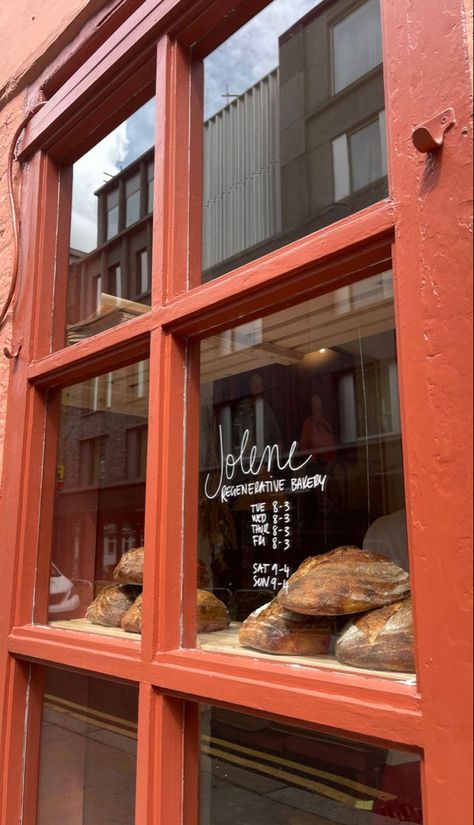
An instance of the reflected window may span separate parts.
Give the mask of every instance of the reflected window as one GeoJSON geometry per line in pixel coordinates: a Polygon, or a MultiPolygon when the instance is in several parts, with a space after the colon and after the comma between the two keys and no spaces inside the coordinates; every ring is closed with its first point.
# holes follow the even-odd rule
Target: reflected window
{"type": "Polygon", "coordinates": [[[49,620],[57,626],[67,629],[78,629],[119,634],[127,632],[121,622],[141,592],[143,577],[143,558],[148,411],[149,361],[142,361],[63,389],[60,396],[57,448],[57,476],[55,496],[53,542],[51,561],[49,620]],[[119,573],[122,554],[132,550],[131,570],[119,573]]]}
{"type": "Polygon", "coordinates": [[[420,772],[420,757],[414,753],[351,741],[226,710],[201,705],[200,712],[201,750],[200,809],[199,825],[215,825],[244,823],[248,825],[370,825],[393,825],[400,822],[409,825],[423,825],[420,772]]]}
{"type": "Polygon", "coordinates": [[[140,218],[140,203],[141,191],[140,174],[137,173],[125,181],[125,226],[129,226],[140,218]]]}
{"type": "Polygon", "coordinates": [[[154,183],[154,163],[150,162],[147,166],[147,212],[150,213],[153,211],[154,183]]]}
{"type": "Polygon", "coordinates": [[[119,230],[119,192],[118,187],[113,187],[106,195],[107,221],[106,239],[108,240],[117,234],[119,230]]]}
{"type": "Polygon", "coordinates": [[[390,270],[331,291],[326,294],[204,339],[201,345],[201,418],[198,601],[198,644],[207,650],[277,658],[309,666],[355,669],[413,683],[414,661],[392,279],[390,270]],[[215,612],[215,623],[204,621],[207,607],[215,612]],[[379,631],[372,639],[369,623],[377,622],[379,631]]]}
{"type": "Polygon", "coordinates": [[[147,249],[142,249],[137,253],[136,258],[137,282],[137,294],[143,294],[149,292],[150,286],[149,272],[148,251],[147,249]]]}
{"type": "Polygon", "coordinates": [[[382,45],[379,0],[367,0],[361,5],[333,26],[332,32],[333,38],[333,72],[334,92],[337,93],[382,63],[382,45]]]}
{"type": "Polygon", "coordinates": [[[332,152],[335,200],[339,201],[348,197],[351,193],[364,188],[384,178],[386,173],[385,111],[379,113],[377,119],[348,135],[344,134],[332,140],[332,152]]]}
{"type": "Polygon", "coordinates": [[[138,687],[90,677],[70,671],[45,668],[45,682],[39,760],[39,772],[37,825],[62,825],[66,821],[71,825],[92,825],[96,823],[119,823],[123,825],[133,825],[135,802],[138,701],[138,687]]]}

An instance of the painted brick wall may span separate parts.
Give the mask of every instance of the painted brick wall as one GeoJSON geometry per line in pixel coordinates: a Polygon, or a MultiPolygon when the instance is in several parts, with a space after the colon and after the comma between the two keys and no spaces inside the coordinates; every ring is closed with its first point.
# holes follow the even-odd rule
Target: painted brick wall
{"type": "MultiPolygon", "coordinates": [[[[84,24],[103,4],[105,0],[17,0],[2,3],[0,34],[0,307],[2,307],[9,289],[12,270],[12,225],[7,193],[7,155],[14,133],[24,114],[29,86],[33,84],[65,46],[78,36],[84,24]]],[[[4,443],[6,404],[10,363],[3,354],[4,347],[11,344],[11,310],[0,331],[0,478],[4,443]]]]}

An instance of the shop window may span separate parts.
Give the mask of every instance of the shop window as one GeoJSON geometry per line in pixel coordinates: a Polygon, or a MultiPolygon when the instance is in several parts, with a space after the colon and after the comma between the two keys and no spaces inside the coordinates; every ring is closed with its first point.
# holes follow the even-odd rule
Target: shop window
{"type": "Polygon", "coordinates": [[[391,678],[413,681],[414,662],[393,299],[390,272],[385,272],[203,340],[201,347],[201,421],[198,601],[198,636],[201,649],[267,657],[311,665],[384,673],[391,678]],[[365,643],[371,621],[380,631],[374,644],[365,643]]]}
{"type": "Polygon", "coordinates": [[[338,0],[322,4],[307,0],[294,4],[275,0],[205,59],[203,239],[203,280],[207,281],[376,202],[388,195],[384,161],[385,137],[375,133],[377,127],[360,129],[360,124],[371,123],[384,108],[383,74],[378,0],[370,0],[333,26],[335,16],[345,13],[348,5],[338,0]],[[332,93],[332,58],[338,89],[358,78],[339,100],[332,93]]]}
{"type": "Polygon", "coordinates": [[[365,825],[405,823],[419,825],[423,823],[420,780],[420,759],[417,754],[343,739],[285,725],[265,719],[202,705],[200,710],[201,738],[200,825],[219,825],[223,823],[244,823],[248,825],[264,825],[271,822],[280,825],[365,825]]]}
{"type": "Polygon", "coordinates": [[[339,136],[332,141],[332,150],[334,185],[334,195],[336,202],[346,198],[352,193],[362,189],[386,177],[387,172],[386,163],[385,112],[380,112],[377,119],[348,135],[344,134],[339,136]]]}
{"type": "Polygon", "coordinates": [[[130,270],[134,265],[135,250],[144,248],[151,258],[152,228],[152,207],[147,209],[149,168],[153,169],[154,119],[154,98],[138,110],[93,148],[73,164],[73,181],[70,236],[68,240],[70,249],[67,288],[66,344],[70,345],[144,313],[149,310],[149,289],[141,293],[141,299],[137,301],[135,272],[130,270]]]}
{"type": "Polygon", "coordinates": [[[61,390],[57,453],[57,479],[54,508],[54,523],[48,616],[52,624],[67,629],[80,629],[119,635],[126,632],[121,621],[140,594],[143,580],[143,552],[144,527],[149,361],[143,361],[61,390]],[[131,557],[132,570],[123,573],[117,569],[123,553],[136,550],[131,557]]]}
{"type": "Polygon", "coordinates": [[[37,825],[62,825],[66,819],[70,825],[91,825],[95,823],[118,823],[132,825],[135,821],[135,804],[138,698],[138,687],[92,677],[75,672],[44,667],[44,694],[39,759],[39,771],[37,825]]]}
{"type": "Polygon", "coordinates": [[[332,29],[333,47],[333,74],[334,92],[337,93],[351,84],[382,63],[382,45],[379,0],[368,0],[334,25],[332,29]]]}

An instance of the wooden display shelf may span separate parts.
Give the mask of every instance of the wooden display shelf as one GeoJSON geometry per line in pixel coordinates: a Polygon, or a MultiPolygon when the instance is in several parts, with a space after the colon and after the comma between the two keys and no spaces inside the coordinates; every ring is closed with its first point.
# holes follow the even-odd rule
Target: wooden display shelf
{"type": "Polygon", "coordinates": [[[128,632],[116,627],[108,627],[91,623],[88,619],[82,618],[81,619],[59,620],[49,622],[50,627],[58,628],[70,631],[78,631],[90,633],[98,635],[140,641],[142,635],[132,632],[128,632]]]}
{"type": "MultiPolygon", "coordinates": [[[[198,648],[209,652],[230,654],[267,661],[271,661],[310,668],[330,670],[336,670],[354,675],[373,676],[412,685],[417,683],[415,673],[381,671],[370,669],[353,667],[339,663],[333,654],[314,656],[296,656],[269,654],[241,646],[238,639],[241,623],[233,622],[228,629],[211,633],[203,633],[198,635],[198,648]]],[[[59,620],[50,622],[50,626],[70,631],[80,631],[105,636],[140,641],[141,635],[136,633],[126,632],[119,628],[96,625],[84,619],[59,620]]]]}
{"type": "Polygon", "coordinates": [[[373,676],[412,685],[417,683],[415,673],[392,672],[353,667],[339,663],[333,654],[329,654],[317,656],[302,656],[280,655],[263,653],[240,645],[238,638],[240,623],[233,622],[228,629],[211,633],[199,634],[199,647],[203,650],[215,653],[228,653],[256,659],[302,666],[308,668],[313,668],[331,670],[336,670],[354,675],[373,676]]]}

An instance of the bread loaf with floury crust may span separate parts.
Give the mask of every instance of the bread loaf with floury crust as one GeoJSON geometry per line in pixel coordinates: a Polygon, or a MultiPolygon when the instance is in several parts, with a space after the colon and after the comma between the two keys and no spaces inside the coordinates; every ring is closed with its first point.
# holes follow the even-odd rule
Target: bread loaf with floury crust
{"type": "Polygon", "coordinates": [[[143,597],[141,593],[135,600],[134,602],[122,618],[121,622],[121,626],[124,631],[130,632],[141,633],[142,619],[142,601],[143,597]]]}
{"type": "Polygon", "coordinates": [[[336,658],[343,664],[371,669],[388,671],[415,672],[411,599],[406,599],[370,612],[352,620],[343,632],[336,645],[336,658]]]}
{"type": "Polygon", "coordinates": [[[230,617],[226,605],[211,592],[203,590],[197,590],[197,632],[202,633],[219,631],[227,628],[230,623],[230,617]]]}
{"type": "Polygon", "coordinates": [[[120,627],[122,618],[132,605],[140,591],[137,587],[116,584],[112,584],[105,587],[88,607],[85,616],[91,623],[111,627],[120,627]]]}
{"type": "Polygon", "coordinates": [[[143,584],[144,554],[144,547],[139,547],[125,553],[120,560],[114,571],[113,576],[114,580],[123,584],[143,584]]]}
{"type": "Polygon", "coordinates": [[[275,597],[273,601],[255,610],[242,624],[239,635],[239,641],[242,646],[268,653],[299,656],[327,654],[331,639],[331,631],[330,620],[325,617],[317,617],[307,616],[289,611],[275,597]]]}
{"type": "Polygon", "coordinates": [[[315,616],[322,615],[342,615],[363,612],[401,600],[409,595],[410,586],[408,573],[381,554],[367,552],[352,546],[342,546],[322,555],[308,558],[300,566],[277,596],[279,603],[292,612],[315,616]]]}

